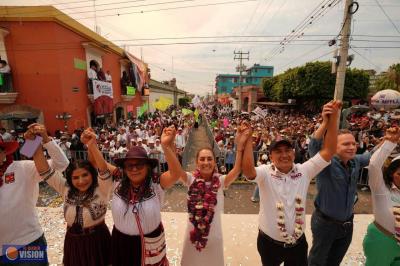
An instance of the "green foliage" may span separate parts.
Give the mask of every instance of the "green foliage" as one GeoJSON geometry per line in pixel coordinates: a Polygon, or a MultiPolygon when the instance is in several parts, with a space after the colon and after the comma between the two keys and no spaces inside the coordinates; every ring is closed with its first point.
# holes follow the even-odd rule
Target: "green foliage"
{"type": "Polygon", "coordinates": [[[393,89],[399,91],[400,91],[400,63],[396,64],[394,64],[390,66],[386,74],[377,80],[375,84],[378,91],[386,89],[393,89]]]}
{"type": "MultiPolygon", "coordinates": [[[[289,99],[296,99],[299,104],[303,104],[307,107],[313,109],[318,108],[333,97],[336,78],[336,74],[331,74],[331,62],[310,62],[303,66],[290,69],[281,74],[270,79],[263,80],[263,89],[267,98],[272,101],[285,102],[289,99]]],[[[347,69],[344,94],[344,100],[359,99],[365,99],[368,93],[369,77],[365,71],[357,69],[347,69]]]]}
{"type": "Polygon", "coordinates": [[[180,98],[178,101],[178,105],[182,107],[190,106],[189,105],[190,99],[188,98],[180,98]]]}

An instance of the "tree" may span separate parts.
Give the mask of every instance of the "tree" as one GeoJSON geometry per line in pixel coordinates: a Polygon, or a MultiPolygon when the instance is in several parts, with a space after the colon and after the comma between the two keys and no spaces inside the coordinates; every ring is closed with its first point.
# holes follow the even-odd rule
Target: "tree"
{"type": "MultiPolygon", "coordinates": [[[[263,88],[265,95],[269,100],[276,101],[285,102],[289,99],[293,98],[300,104],[312,109],[317,109],[333,97],[336,78],[336,74],[331,74],[331,62],[310,62],[303,66],[290,69],[281,74],[263,82],[263,88]]],[[[359,99],[365,99],[368,93],[369,77],[365,71],[357,69],[347,69],[344,93],[344,100],[359,99]]]]}
{"type": "Polygon", "coordinates": [[[376,87],[378,91],[386,89],[393,89],[399,91],[400,91],[400,63],[396,64],[391,65],[386,73],[376,81],[376,87]]]}
{"type": "Polygon", "coordinates": [[[183,98],[179,98],[178,101],[178,105],[182,107],[187,107],[189,105],[190,99],[185,97],[183,98]]]}

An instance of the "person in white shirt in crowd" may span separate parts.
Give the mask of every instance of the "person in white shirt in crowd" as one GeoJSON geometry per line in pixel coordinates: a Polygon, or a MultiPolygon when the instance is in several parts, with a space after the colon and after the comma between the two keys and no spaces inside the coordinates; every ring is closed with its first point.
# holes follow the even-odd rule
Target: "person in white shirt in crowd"
{"type": "Polygon", "coordinates": [[[120,158],[123,157],[124,157],[128,150],[127,147],[126,143],[123,141],[118,143],[120,144],[117,150],[116,151],[116,156],[120,158]]]}
{"type": "Polygon", "coordinates": [[[90,64],[90,69],[88,71],[88,79],[92,80],[96,80],[98,79],[97,72],[98,71],[96,62],[95,61],[91,61],[90,64]]]}
{"type": "Polygon", "coordinates": [[[378,148],[372,156],[368,168],[369,179],[368,183],[371,190],[371,194],[374,218],[374,222],[369,225],[363,243],[364,253],[366,257],[366,266],[379,266],[381,265],[400,266],[400,155],[393,159],[384,172],[382,169],[386,160],[398,144],[400,137],[400,130],[397,126],[387,129],[382,146],[378,148]]]}
{"type": "Polygon", "coordinates": [[[159,161],[161,168],[161,172],[165,172],[168,171],[168,166],[166,162],[164,152],[161,145],[160,139],[156,139],[155,143],[155,147],[159,153],[159,161]]]}
{"type": "MultiPolygon", "coordinates": [[[[42,229],[39,222],[36,206],[39,193],[39,183],[42,179],[40,174],[44,175],[47,173],[38,173],[35,167],[35,163],[30,160],[13,161],[13,154],[19,147],[18,142],[14,141],[8,142],[0,142],[0,227],[0,264],[6,260],[6,254],[2,254],[4,245],[20,245],[29,248],[34,248],[47,246],[46,240],[42,229]]],[[[62,172],[67,168],[69,161],[59,146],[47,134],[47,130],[43,125],[34,123],[28,126],[28,131],[24,134],[25,139],[32,139],[37,135],[41,135],[44,149],[46,149],[51,158],[48,163],[52,168],[62,172]]],[[[27,262],[15,263],[11,265],[22,265],[26,266],[35,265],[48,265],[47,261],[31,263],[27,262]]],[[[35,153],[44,153],[40,147],[35,153]]]]}
{"type": "Polygon", "coordinates": [[[269,148],[271,164],[254,167],[252,138],[249,138],[246,144],[242,162],[243,174],[250,180],[254,180],[259,187],[260,194],[259,232],[257,242],[257,247],[263,265],[279,265],[283,262],[285,266],[299,265],[304,266],[308,264],[307,254],[308,250],[308,244],[304,233],[305,225],[305,207],[308,189],[311,179],[326,167],[335,153],[336,149],[338,126],[338,118],[340,114],[341,101],[332,101],[324,105],[322,115],[329,125],[325,138],[323,149],[315,156],[303,164],[294,164],[294,146],[290,141],[283,139],[272,142],[269,148]]]}
{"type": "Polygon", "coordinates": [[[143,139],[142,142],[142,146],[146,151],[149,155],[148,139],[147,141],[147,139],[143,139]]]}
{"type": "Polygon", "coordinates": [[[112,77],[109,70],[108,69],[105,75],[106,81],[107,82],[112,82],[112,77]]]}
{"type": "Polygon", "coordinates": [[[125,142],[126,144],[127,140],[127,135],[126,131],[124,127],[121,127],[119,130],[119,134],[117,136],[117,142],[118,140],[121,144],[121,142],[125,142]]]}
{"type": "Polygon", "coordinates": [[[181,148],[182,150],[184,149],[186,144],[185,137],[182,132],[183,131],[181,127],[179,127],[175,138],[175,143],[177,148],[181,148]]]}
{"type": "Polygon", "coordinates": [[[71,153],[70,148],[71,144],[68,140],[67,136],[61,136],[59,144],[58,144],[65,154],[70,161],[71,158],[71,153]]]}
{"type": "Polygon", "coordinates": [[[153,158],[157,158],[159,156],[152,157],[151,154],[159,154],[159,153],[155,146],[155,141],[151,139],[148,142],[148,147],[149,153],[148,151],[149,156],[153,158]]]}
{"type": "Polygon", "coordinates": [[[13,141],[14,139],[14,137],[8,132],[7,131],[5,128],[0,128],[0,132],[2,140],[6,142],[9,141],[13,141]]]}

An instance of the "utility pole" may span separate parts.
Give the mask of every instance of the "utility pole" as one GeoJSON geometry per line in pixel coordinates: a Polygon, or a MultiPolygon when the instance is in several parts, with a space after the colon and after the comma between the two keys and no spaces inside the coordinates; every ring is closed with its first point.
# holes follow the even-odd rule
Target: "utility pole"
{"type": "Polygon", "coordinates": [[[244,66],[242,62],[244,60],[249,60],[249,52],[242,52],[242,50],[238,51],[239,52],[234,51],[234,60],[239,60],[239,64],[236,68],[236,71],[239,72],[239,90],[238,105],[238,109],[241,113],[242,109],[242,94],[241,96],[242,88],[242,72],[246,70],[245,64],[244,66]],[[245,54],[245,58],[244,56],[245,54]],[[246,56],[247,54],[247,58],[246,56]]]}
{"type": "Polygon", "coordinates": [[[337,70],[337,74],[335,87],[334,98],[336,100],[343,100],[343,94],[347,64],[349,45],[351,26],[352,15],[356,12],[358,8],[358,4],[359,3],[355,2],[357,9],[354,11],[352,10],[353,6],[353,0],[346,0],[345,5],[344,12],[344,16],[342,29],[340,33],[341,35],[341,41],[340,46],[339,59],[338,57],[339,62],[337,70]]]}

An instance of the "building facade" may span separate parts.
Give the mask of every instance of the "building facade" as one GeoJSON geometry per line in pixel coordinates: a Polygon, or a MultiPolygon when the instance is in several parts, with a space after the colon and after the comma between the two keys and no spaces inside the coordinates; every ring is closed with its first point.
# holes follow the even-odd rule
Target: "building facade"
{"type": "Polygon", "coordinates": [[[7,86],[0,86],[0,119],[3,126],[8,128],[22,131],[27,125],[35,121],[46,124],[49,131],[53,132],[58,129],[71,131],[77,128],[91,126],[95,123],[107,120],[117,121],[122,118],[127,118],[129,113],[136,115],[137,108],[149,101],[150,94],[148,88],[149,78],[146,71],[147,65],[106,39],[76,21],[55,8],[51,6],[37,6],[33,7],[0,7],[0,55],[2,60],[6,60],[12,71],[3,77],[7,86]],[[94,110],[94,99],[92,82],[89,78],[92,63],[96,63],[98,69],[102,69],[102,73],[109,73],[112,79],[107,81],[112,88],[112,112],[104,115],[95,115],[94,110]],[[136,86],[135,90],[127,90],[128,85],[132,87],[136,86]],[[124,73],[131,78],[124,79],[124,73]]]}
{"type": "Polygon", "coordinates": [[[240,86],[240,83],[243,87],[248,86],[260,86],[263,78],[273,77],[273,73],[274,69],[273,66],[262,66],[258,64],[254,64],[254,65],[246,70],[246,74],[245,72],[242,76],[241,84],[238,79],[240,78],[239,74],[221,74],[217,75],[216,80],[216,94],[219,95],[230,94],[233,92],[233,88],[240,86]]]}

